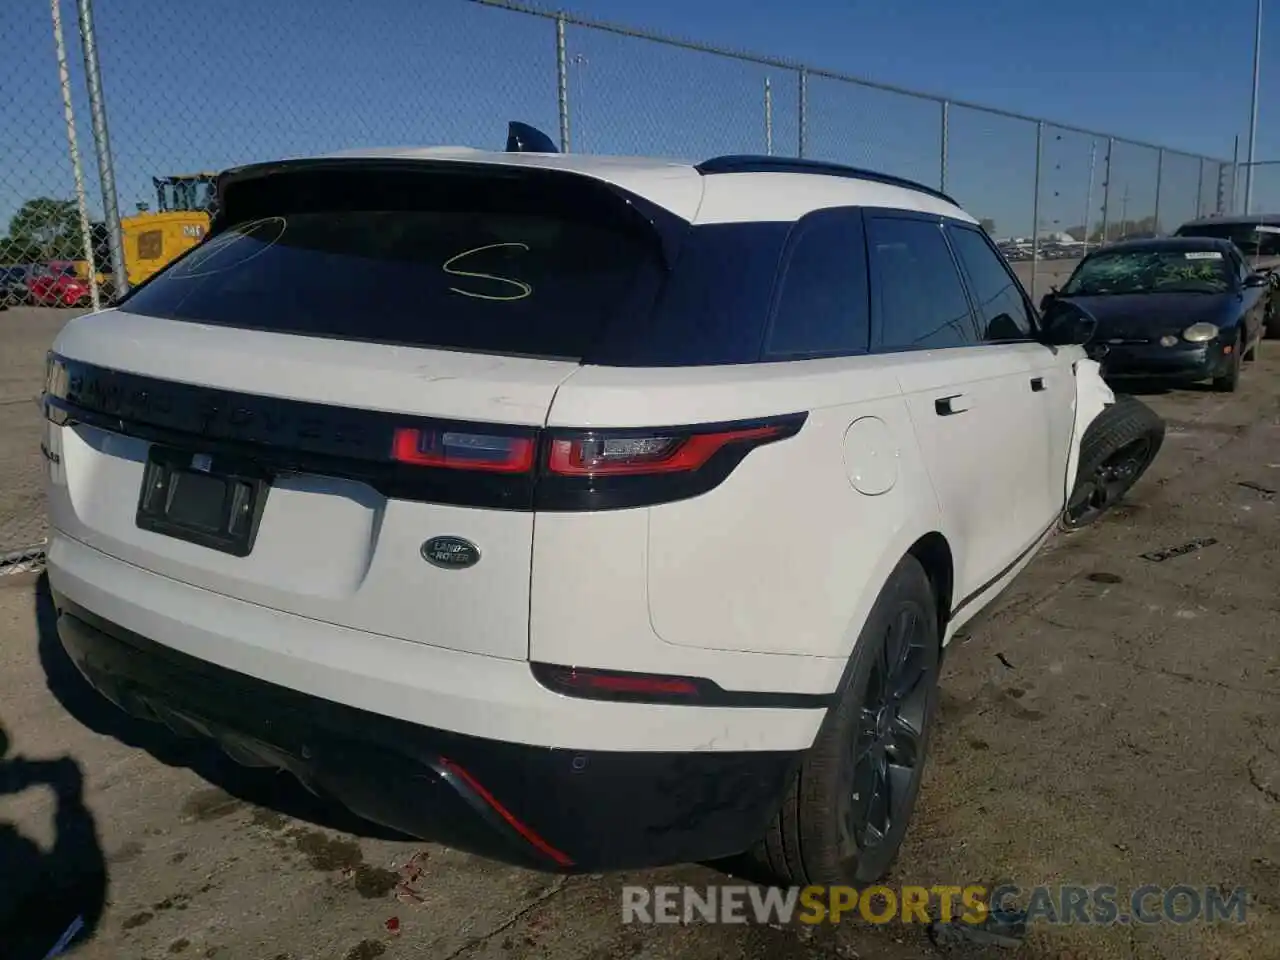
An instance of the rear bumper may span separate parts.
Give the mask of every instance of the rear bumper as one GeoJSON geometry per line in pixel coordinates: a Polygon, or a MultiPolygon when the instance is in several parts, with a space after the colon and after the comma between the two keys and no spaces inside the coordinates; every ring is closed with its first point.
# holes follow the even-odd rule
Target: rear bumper
{"type": "Polygon", "coordinates": [[[763,834],[780,801],[789,775],[823,720],[824,709],[680,706],[583,700],[551,692],[535,680],[528,663],[466,653],[351,630],[240,601],[142,570],[54,530],[47,563],[63,647],[90,684],[123,709],[188,734],[211,737],[242,763],[276,765],[370,820],[417,836],[522,865],[555,870],[623,869],[718,858],[742,851],[763,834]]]}
{"type": "Polygon", "coordinates": [[[1171,347],[1163,347],[1156,344],[1108,345],[1106,354],[1100,357],[1105,377],[1164,378],[1187,381],[1194,381],[1212,378],[1223,373],[1230,358],[1223,353],[1223,345],[1216,343],[1194,345],[1182,344],[1171,347]]]}
{"type": "Polygon", "coordinates": [[[288,769],[315,792],[332,797],[366,819],[421,837],[522,866],[561,871],[624,869],[717,858],[741,852],[762,835],[778,806],[799,752],[630,752],[545,748],[478,738],[425,727],[300,693],[190,657],[103,620],[54,591],[61,642],[78,669],[99,692],[132,715],[164,723],[179,733],[211,737],[239,761],[288,769]]]}

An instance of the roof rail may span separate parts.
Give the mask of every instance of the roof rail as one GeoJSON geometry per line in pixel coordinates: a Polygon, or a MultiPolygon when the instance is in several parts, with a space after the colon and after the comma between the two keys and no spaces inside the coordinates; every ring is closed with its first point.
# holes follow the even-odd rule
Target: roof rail
{"type": "Polygon", "coordinates": [[[918,191],[943,200],[955,206],[959,206],[955,199],[942,191],[908,179],[888,174],[825,161],[757,155],[726,155],[709,159],[695,166],[699,173],[705,175],[728,173],[760,173],[769,172],[813,174],[866,180],[918,191]]]}

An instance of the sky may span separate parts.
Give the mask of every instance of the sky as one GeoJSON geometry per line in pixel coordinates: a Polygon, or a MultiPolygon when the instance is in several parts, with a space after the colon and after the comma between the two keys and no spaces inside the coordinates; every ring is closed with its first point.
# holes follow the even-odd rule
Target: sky
{"type": "MultiPolygon", "coordinates": [[[[1115,141],[1107,182],[1107,133],[1228,160],[1238,135],[1242,160],[1247,150],[1255,1],[1224,0],[1215,6],[1184,0],[802,0],[754,4],[737,0],[565,0],[557,5],[578,15],[1044,118],[1036,178],[1037,125],[955,105],[948,109],[946,189],[976,216],[992,218],[999,236],[1064,229],[1089,220],[1096,229],[1107,196],[1111,221],[1153,215],[1159,182],[1161,227],[1168,229],[1217,205],[1219,164],[1168,152],[1158,178],[1158,151],[1115,141]],[[1101,138],[1061,129],[1053,122],[1102,131],[1101,138]]],[[[223,169],[237,163],[360,146],[445,143],[502,148],[507,120],[522,119],[558,136],[554,23],[461,0],[208,0],[197,5],[163,0],[96,0],[96,32],[121,214],[155,201],[152,175],[223,169]]],[[[566,33],[571,148],[578,151],[661,155],[696,160],[722,152],[798,152],[798,76],[793,70],[737,61],[571,25],[566,33]],[[766,84],[771,102],[771,143],[766,131],[766,84]]],[[[23,199],[41,195],[72,198],[74,187],[47,0],[0,0],[0,234],[23,199]]],[[[943,124],[940,103],[812,76],[807,81],[806,155],[883,170],[941,186],[943,124]]],[[[80,154],[94,217],[102,207],[73,1],[62,1],[80,154]]],[[[1279,158],[1280,4],[1264,23],[1258,159],[1279,158]]],[[[1279,163],[1255,173],[1255,207],[1280,208],[1279,163]]]]}

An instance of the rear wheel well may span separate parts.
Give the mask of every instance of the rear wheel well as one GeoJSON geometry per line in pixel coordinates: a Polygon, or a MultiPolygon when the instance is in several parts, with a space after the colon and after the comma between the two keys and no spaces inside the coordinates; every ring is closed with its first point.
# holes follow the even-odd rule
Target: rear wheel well
{"type": "Polygon", "coordinates": [[[944,637],[952,606],[954,578],[953,560],[949,545],[943,534],[932,532],[918,539],[908,551],[923,567],[931,583],[937,602],[938,630],[939,642],[944,637]]]}

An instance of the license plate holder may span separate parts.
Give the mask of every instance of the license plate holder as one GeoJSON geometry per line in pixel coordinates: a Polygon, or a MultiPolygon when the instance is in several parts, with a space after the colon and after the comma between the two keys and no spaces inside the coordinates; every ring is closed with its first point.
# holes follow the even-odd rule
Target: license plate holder
{"type": "Polygon", "coordinates": [[[251,554],[270,486],[270,479],[262,469],[249,460],[156,445],[152,445],[148,453],[136,514],[136,525],[141,529],[240,557],[251,554]]]}

